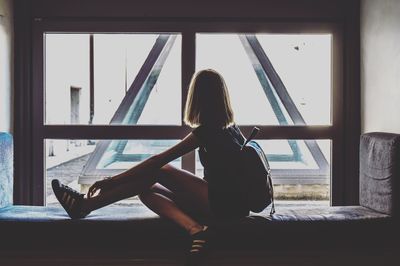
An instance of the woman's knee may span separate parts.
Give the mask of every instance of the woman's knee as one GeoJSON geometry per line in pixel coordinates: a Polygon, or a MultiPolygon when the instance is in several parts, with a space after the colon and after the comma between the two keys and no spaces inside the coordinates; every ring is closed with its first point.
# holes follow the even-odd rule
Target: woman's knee
{"type": "Polygon", "coordinates": [[[138,199],[139,198],[141,202],[145,203],[148,199],[149,197],[149,193],[151,192],[145,191],[147,192],[143,192],[138,195],[138,199]]]}
{"type": "Polygon", "coordinates": [[[164,166],[160,168],[160,174],[163,175],[169,175],[173,173],[176,169],[175,167],[170,164],[168,164],[164,165],[164,166]]]}
{"type": "Polygon", "coordinates": [[[172,192],[167,189],[166,188],[161,186],[161,185],[157,183],[153,185],[150,188],[143,192],[138,195],[139,199],[144,203],[144,201],[148,202],[150,200],[153,198],[154,198],[154,194],[160,194],[164,196],[169,198],[173,198],[172,196],[172,192]]]}
{"type": "Polygon", "coordinates": [[[138,193],[138,198],[144,203],[149,201],[152,197],[155,192],[154,189],[154,184],[153,186],[139,194],[138,193]]]}

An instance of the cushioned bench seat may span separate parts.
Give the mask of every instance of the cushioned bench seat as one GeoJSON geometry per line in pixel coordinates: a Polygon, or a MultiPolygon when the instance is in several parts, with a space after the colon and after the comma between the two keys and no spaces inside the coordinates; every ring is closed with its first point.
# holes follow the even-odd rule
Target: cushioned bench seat
{"type": "Polygon", "coordinates": [[[337,207],[313,207],[305,208],[307,207],[295,208],[282,208],[270,218],[272,222],[309,222],[313,221],[316,222],[320,221],[327,222],[342,222],[359,221],[380,220],[385,219],[391,216],[381,213],[377,212],[368,208],[360,206],[339,206],[337,207]]]}
{"type": "MultiPolygon", "coordinates": [[[[106,207],[90,214],[87,218],[79,220],[70,220],[62,208],[54,207],[22,206],[11,206],[0,209],[0,227],[3,231],[1,244],[7,243],[3,248],[7,249],[24,246],[29,249],[37,247],[60,248],[75,246],[74,241],[88,248],[110,248],[116,243],[129,249],[175,249],[183,248],[187,243],[187,237],[184,231],[168,220],[160,218],[144,206],[139,204],[129,207],[106,207]],[[82,244],[87,240],[89,244],[82,244]]],[[[300,244],[305,244],[317,247],[327,246],[344,238],[350,238],[348,245],[361,245],[372,238],[387,238],[391,235],[383,232],[386,230],[377,230],[378,226],[382,229],[382,223],[392,226],[390,216],[369,209],[361,206],[292,208],[278,207],[277,213],[270,216],[267,210],[260,214],[254,214],[243,219],[227,223],[220,221],[215,222],[214,226],[219,232],[216,243],[219,248],[240,249],[248,248],[255,249],[284,247],[289,248],[301,248],[300,244]],[[266,241],[273,238],[275,241],[266,241]]]]}
{"type": "MultiPolygon", "coordinates": [[[[72,223],[91,223],[100,221],[106,223],[118,222],[119,223],[128,223],[163,220],[145,206],[137,204],[130,207],[108,207],[92,212],[89,216],[84,219],[76,220],[71,220],[63,209],[58,207],[24,206],[10,206],[0,209],[0,224],[4,224],[7,222],[42,222],[63,223],[67,224],[72,223]]],[[[320,221],[341,222],[375,220],[388,218],[391,216],[360,206],[342,206],[338,207],[301,207],[297,208],[287,207],[279,207],[278,211],[273,215],[269,215],[267,210],[258,214],[253,214],[247,219],[264,219],[266,223],[289,222],[316,222],[320,221]]]]}

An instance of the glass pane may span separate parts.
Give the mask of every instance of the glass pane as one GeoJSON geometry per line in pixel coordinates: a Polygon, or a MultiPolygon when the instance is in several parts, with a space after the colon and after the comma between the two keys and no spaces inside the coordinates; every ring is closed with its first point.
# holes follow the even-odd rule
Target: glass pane
{"type": "Polygon", "coordinates": [[[45,108],[46,112],[45,117],[46,124],[84,124],[89,122],[89,98],[90,76],[89,38],[89,34],[45,34],[45,108]]]}
{"type": "MultiPolygon", "coordinates": [[[[331,162],[331,140],[257,140],[266,154],[270,164],[275,191],[276,200],[313,200],[324,201],[324,204],[329,205],[330,191],[330,182],[331,172],[330,168],[331,162]]],[[[196,175],[202,177],[203,175],[203,167],[200,162],[198,152],[196,152],[196,175]]]]}
{"type": "Polygon", "coordinates": [[[79,178],[84,168],[96,146],[97,141],[77,140],[46,139],[45,144],[45,155],[46,183],[46,204],[51,205],[58,204],[51,187],[51,179],[59,179],[62,183],[66,184],[79,191],[84,192],[85,190],[79,182],[79,178]]]}
{"type": "Polygon", "coordinates": [[[332,36],[329,34],[317,34],[313,35],[301,34],[288,34],[284,35],[272,34],[258,34],[257,38],[265,52],[285,86],[293,101],[308,125],[327,125],[331,124],[331,117],[330,113],[331,107],[331,48],[332,36]]]}
{"type": "MultiPolygon", "coordinates": [[[[57,178],[62,182],[83,193],[86,193],[88,189],[95,181],[120,173],[144,160],[150,156],[169,148],[180,140],[131,140],[127,141],[123,140],[66,140],[46,139],[45,144],[46,186],[46,199],[47,205],[59,205],[53,193],[51,186],[51,180],[57,178]],[[108,148],[99,161],[95,161],[93,157],[94,151],[103,147],[108,148]]],[[[126,204],[137,203],[137,197],[117,203],[120,204],[126,204]]],[[[171,163],[176,167],[181,168],[181,159],[179,158],[171,163]]]]}
{"type": "Polygon", "coordinates": [[[177,125],[181,124],[181,35],[171,34],[93,34],[93,96],[90,95],[90,34],[60,34],[46,33],[45,38],[45,93],[46,97],[45,116],[46,124],[130,124],[177,125]],[[91,98],[94,103],[91,107],[91,98]]]}
{"type": "Polygon", "coordinates": [[[211,68],[219,72],[224,78],[229,91],[232,105],[235,115],[235,119],[238,124],[267,124],[278,125],[279,123],[271,107],[267,102],[263,89],[251,64],[240,40],[238,34],[196,34],[196,70],[211,68]]]}
{"type": "Polygon", "coordinates": [[[264,125],[292,125],[300,123],[291,119],[294,112],[300,113],[307,125],[325,125],[331,123],[330,111],[331,91],[331,35],[277,35],[269,34],[255,35],[255,45],[259,45],[271,62],[273,67],[284,84],[283,88],[274,86],[270,78],[262,68],[262,60],[267,59],[260,54],[261,59],[256,56],[253,46],[248,45],[246,37],[251,35],[225,34],[196,34],[196,70],[211,68],[221,73],[227,83],[235,115],[235,119],[238,124],[249,125],[257,124],[264,125]],[[283,97],[282,90],[286,90],[295,105],[292,109],[283,97]],[[302,46],[297,47],[297,42],[301,42],[302,46]]]}
{"type": "MultiPolygon", "coordinates": [[[[267,157],[270,162],[271,169],[285,169],[295,172],[299,169],[305,169],[312,170],[319,169],[319,158],[313,150],[309,148],[313,144],[322,154],[321,160],[326,160],[328,164],[330,161],[330,155],[331,149],[329,140],[291,140],[256,140],[258,142],[266,153],[267,157]]],[[[329,179],[329,169],[325,174],[325,178],[329,179]]]]}

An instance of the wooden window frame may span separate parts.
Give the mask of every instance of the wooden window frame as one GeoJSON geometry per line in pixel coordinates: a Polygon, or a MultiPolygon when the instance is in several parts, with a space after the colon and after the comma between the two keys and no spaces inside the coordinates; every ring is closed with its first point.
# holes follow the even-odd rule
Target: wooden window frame
{"type": "MultiPolygon", "coordinates": [[[[248,17],[250,10],[241,15],[240,5],[218,18],[211,12],[209,16],[203,14],[204,10],[196,11],[186,7],[194,16],[178,14],[174,11],[170,17],[161,15],[155,10],[153,16],[138,15],[140,10],[152,10],[152,5],[148,3],[137,11],[136,18],[127,18],[126,7],[120,5],[110,18],[108,14],[109,1],[96,1],[97,8],[72,15],[69,1],[62,1],[56,4],[52,1],[38,0],[35,5],[26,0],[22,0],[15,3],[15,108],[14,117],[15,159],[14,204],[43,205],[45,202],[44,187],[44,139],[123,139],[140,138],[144,139],[181,138],[191,131],[187,126],[162,126],[162,134],[158,133],[159,126],[124,126],[74,125],[68,126],[44,125],[43,84],[43,33],[48,31],[57,32],[174,32],[182,33],[182,107],[187,94],[187,86],[195,69],[195,33],[243,33],[278,32],[293,33],[328,32],[333,34],[333,55],[332,114],[332,126],[262,126],[258,139],[332,139],[331,164],[331,205],[350,205],[358,203],[358,144],[360,132],[359,29],[359,1],[339,1],[335,3],[324,1],[318,4],[310,0],[301,0],[297,7],[289,7],[287,0],[262,13],[251,7],[254,17],[248,17]],[[307,3],[312,3],[313,9],[307,3]]],[[[184,162],[194,161],[194,152],[183,157],[183,167],[194,172],[193,167],[184,162]]],[[[251,127],[241,127],[244,134],[249,134],[251,127]]],[[[266,5],[276,2],[268,0],[266,5]]],[[[88,0],[86,5],[95,4],[88,0]]]]}

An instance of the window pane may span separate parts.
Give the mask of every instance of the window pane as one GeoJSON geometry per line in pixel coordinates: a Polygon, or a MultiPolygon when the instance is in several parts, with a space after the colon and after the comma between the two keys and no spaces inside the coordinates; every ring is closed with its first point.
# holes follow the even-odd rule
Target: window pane
{"type": "Polygon", "coordinates": [[[79,178],[83,170],[95,148],[97,141],[77,140],[46,139],[45,143],[45,147],[46,191],[46,204],[49,205],[58,204],[51,187],[51,179],[59,179],[63,184],[67,184],[77,190],[83,192],[89,188],[83,188],[79,182],[79,178]]]}
{"type": "MultiPolygon", "coordinates": [[[[275,191],[276,200],[322,200],[329,204],[330,193],[331,161],[331,140],[257,140],[266,154],[270,164],[275,191]]],[[[196,175],[202,177],[203,175],[203,167],[200,162],[198,152],[196,152],[196,175]]]]}
{"type": "MultiPolygon", "coordinates": [[[[47,139],[45,143],[45,157],[47,187],[46,190],[46,201],[48,205],[58,204],[51,187],[51,180],[56,178],[60,180],[63,184],[67,184],[73,188],[85,194],[88,189],[95,181],[120,173],[144,160],[150,156],[162,152],[178,142],[179,140],[97,140],[65,140],[47,139]],[[102,156],[94,156],[98,150],[105,148],[105,151],[102,156]]],[[[180,158],[170,163],[176,167],[181,168],[181,160],[180,158]]],[[[128,201],[124,201],[118,204],[134,203],[135,199],[129,199],[128,201]]]]}
{"type": "Polygon", "coordinates": [[[132,124],[177,125],[181,124],[181,36],[174,34],[93,34],[93,68],[94,82],[93,86],[94,94],[90,95],[90,34],[57,34],[47,33],[45,37],[45,55],[46,93],[45,120],[47,124],[132,124]],[[168,106],[161,104],[167,100],[168,106]]]}
{"type": "Polygon", "coordinates": [[[89,89],[90,85],[89,48],[89,34],[45,34],[45,108],[46,112],[45,117],[46,124],[84,124],[89,122],[89,89]]]}
{"type": "Polygon", "coordinates": [[[280,35],[276,34],[258,34],[257,37],[261,45],[288,91],[289,94],[308,125],[327,125],[331,124],[331,117],[330,113],[331,107],[331,40],[332,36],[329,34],[317,34],[313,35],[301,34],[280,35]]]}
{"type": "Polygon", "coordinates": [[[235,115],[235,119],[238,124],[247,125],[259,124],[264,125],[292,125],[296,124],[319,125],[327,125],[331,123],[330,107],[331,95],[331,35],[306,35],[300,34],[285,35],[263,34],[255,35],[221,34],[196,34],[196,70],[211,68],[219,72],[224,78],[228,87],[235,115]],[[263,67],[268,59],[273,65],[267,69],[275,73],[283,85],[279,87],[263,67]],[[257,52],[257,46],[263,53],[257,52]],[[292,102],[293,106],[287,103],[292,102]],[[298,120],[299,115],[302,119],[298,120]]]}

